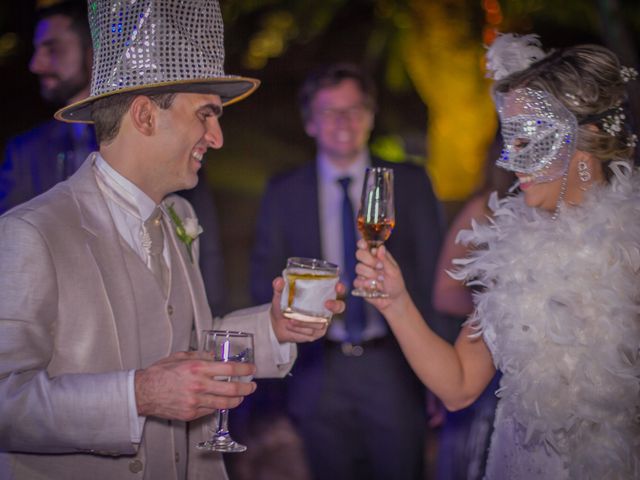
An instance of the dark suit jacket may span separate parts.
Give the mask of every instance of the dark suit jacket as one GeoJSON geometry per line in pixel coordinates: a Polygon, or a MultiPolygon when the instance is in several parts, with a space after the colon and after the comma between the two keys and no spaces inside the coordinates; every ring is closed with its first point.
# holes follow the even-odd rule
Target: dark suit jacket
{"type": "Polygon", "coordinates": [[[88,135],[86,139],[86,145],[79,146],[74,143],[72,124],[51,120],[40,125],[10,140],[6,148],[4,161],[0,167],[0,214],[48,190],[56,184],[70,177],[87,155],[93,151],[98,150],[93,129],[88,129],[88,135]],[[82,155],[80,159],[75,158],[77,154],[82,155]]]}
{"type": "MultiPolygon", "coordinates": [[[[6,148],[4,161],[0,166],[0,214],[48,190],[56,184],[70,177],[88,154],[98,149],[93,128],[89,128],[83,142],[74,141],[72,124],[51,120],[40,125],[10,140],[6,148]]],[[[200,264],[209,303],[213,312],[218,316],[226,313],[224,286],[223,260],[217,214],[212,194],[202,175],[198,184],[193,190],[177,192],[192,204],[202,226],[200,264]]]]}
{"type": "MultiPolygon", "coordinates": [[[[251,261],[251,290],[253,301],[258,304],[271,298],[271,280],[281,273],[288,257],[295,256],[322,258],[319,216],[317,166],[315,161],[295,171],[275,178],[268,183],[259,214],[254,248],[251,261]]],[[[412,164],[399,164],[386,162],[373,158],[373,166],[390,167],[394,169],[396,225],[390,239],[385,243],[401,267],[408,290],[421,313],[428,322],[434,319],[431,298],[435,268],[443,233],[441,210],[424,169],[412,164]]],[[[312,398],[319,382],[315,380],[321,373],[322,340],[300,346],[298,361],[288,382],[290,388],[295,389],[300,402],[305,402],[304,397],[312,398]],[[305,387],[296,388],[296,382],[305,382],[305,387]]]]}

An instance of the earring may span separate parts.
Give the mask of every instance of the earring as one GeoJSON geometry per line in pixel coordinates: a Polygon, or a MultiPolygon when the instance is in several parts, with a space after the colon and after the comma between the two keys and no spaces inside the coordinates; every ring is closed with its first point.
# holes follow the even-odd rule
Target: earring
{"type": "Polygon", "coordinates": [[[591,180],[591,172],[590,172],[588,164],[584,161],[579,161],[577,165],[578,172],[578,176],[581,182],[585,183],[591,180]]]}
{"type": "Polygon", "coordinates": [[[568,179],[568,170],[566,170],[563,175],[559,195],[556,204],[555,209],[551,217],[551,219],[555,221],[560,213],[560,209],[563,203],[566,194],[568,179]]]}

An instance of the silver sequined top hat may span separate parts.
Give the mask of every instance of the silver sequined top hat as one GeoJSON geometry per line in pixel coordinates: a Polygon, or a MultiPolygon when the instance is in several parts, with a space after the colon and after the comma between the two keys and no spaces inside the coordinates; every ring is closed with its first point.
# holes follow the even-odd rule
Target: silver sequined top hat
{"type": "Polygon", "coordinates": [[[94,101],[112,95],[122,93],[150,94],[175,92],[219,94],[224,106],[236,102],[250,95],[259,85],[259,80],[245,77],[225,75],[223,67],[224,56],[223,22],[218,0],[88,0],[88,14],[93,43],[94,57],[90,97],[61,109],[55,114],[55,118],[68,122],[91,123],[91,107],[94,101]]]}

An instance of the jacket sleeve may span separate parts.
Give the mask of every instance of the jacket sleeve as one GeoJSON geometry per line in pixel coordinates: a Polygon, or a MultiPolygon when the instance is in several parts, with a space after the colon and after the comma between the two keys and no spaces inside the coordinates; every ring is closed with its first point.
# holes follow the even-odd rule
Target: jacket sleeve
{"type": "Polygon", "coordinates": [[[258,214],[254,248],[251,255],[250,286],[252,300],[254,304],[259,304],[270,302],[273,294],[272,282],[275,277],[280,276],[286,264],[286,243],[284,223],[284,211],[279,200],[279,192],[274,184],[270,183],[265,191],[258,214]]]}
{"type": "MultiPolygon", "coordinates": [[[[280,363],[276,352],[277,342],[271,328],[270,303],[259,306],[235,311],[223,317],[213,318],[213,329],[245,331],[254,334],[255,362],[257,367],[256,378],[275,378],[284,377],[290,370],[296,358],[297,349],[294,343],[284,347],[289,349],[287,362],[280,363]]],[[[195,215],[193,208],[184,198],[172,197],[179,215],[184,217],[195,215]]],[[[194,260],[197,261],[198,247],[203,246],[197,240],[194,244],[194,260]]],[[[271,279],[268,283],[268,302],[270,302],[273,294],[273,290],[271,286],[271,279]]]]}
{"type": "Polygon", "coordinates": [[[397,167],[396,189],[397,231],[393,233],[388,243],[389,248],[401,267],[407,289],[423,317],[432,327],[438,322],[432,306],[432,295],[435,272],[444,229],[441,207],[434,193],[428,177],[422,168],[412,165],[402,165],[397,167]]]}
{"type": "Polygon", "coordinates": [[[10,451],[53,453],[92,451],[96,453],[119,454],[135,453],[135,449],[130,440],[127,394],[127,371],[104,373],[81,373],[83,366],[78,366],[78,373],[51,376],[47,369],[53,358],[65,355],[65,350],[56,335],[59,289],[63,287],[59,284],[53,260],[46,242],[35,227],[23,219],[4,215],[0,220],[0,263],[2,269],[0,277],[0,449],[10,451]]]}
{"type": "Polygon", "coordinates": [[[30,178],[27,172],[20,172],[26,166],[20,161],[19,146],[17,142],[13,140],[6,147],[4,158],[0,167],[0,215],[20,203],[24,202],[32,196],[30,184],[24,180],[30,178]]]}
{"type": "Polygon", "coordinates": [[[409,290],[423,316],[431,328],[439,335],[451,343],[455,341],[461,325],[452,318],[437,312],[433,306],[433,292],[437,265],[445,230],[444,216],[441,205],[434,192],[430,181],[424,170],[415,179],[417,184],[414,208],[410,209],[411,217],[410,228],[412,228],[411,237],[418,241],[413,254],[413,263],[409,290]]]}
{"type": "Polygon", "coordinates": [[[270,303],[259,306],[235,311],[224,317],[214,320],[214,328],[249,332],[254,334],[254,353],[257,370],[256,378],[282,378],[290,371],[296,358],[297,352],[296,345],[292,343],[288,345],[289,351],[289,361],[283,364],[278,362],[274,343],[278,341],[272,333],[270,314],[270,303]]]}

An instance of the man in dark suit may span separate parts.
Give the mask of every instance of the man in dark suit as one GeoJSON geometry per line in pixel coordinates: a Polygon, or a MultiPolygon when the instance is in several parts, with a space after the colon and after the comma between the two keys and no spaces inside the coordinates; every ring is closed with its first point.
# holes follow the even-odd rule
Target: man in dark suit
{"type": "MultiPolygon", "coordinates": [[[[39,0],[36,4],[37,23],[34,34],[34,52],[29,65],[30,71],[38,77],[40,84],[40,94],[44,100],[56,107],[69,105],[89,96],[93,52],[91,44],[91,36],[87,19],[87,0],[39,0]]],[[[70,177],[80,166],[91,152],[99,150],[92,125],[81,123],[64,123],[51,119],[12,139],[7,144],[4,160],[0,165],[0,214],[48,190],[56,184],[70,177]]],[[[200,265],[210,306],[217,315],[226,314],[223,271],[223,263],[217,214],[212,194],[202,174],[196,189],[178,192],[192,204],[203,227],[201,242],[200,265]]]]}
{"type": "MultiPolygon", "coordinates": [[[[33,37],[34,52],[29,65],[30,71],[38,77],[41,97],[52,106],[59,107],[74,103],[89,95],[93,52],[87,16],[86,1],[78,0],[38,2],[36,6],[37,21],[33,37]]],[[[6,148],[4,161],[0,167],[0,214],[48,190],[59,182],[65,180],[75,172],[90,153],[97,150],[97,143],[92,125],[62,123],[51,119],[10,140],[6,148]]]]}
{"type": "MultiPolygon", "coordinates": [[[[271,278],[282,271],[288,257],[299,256],[322,258],[340,265],[344,281],[348,282],[353,274],[344,267],[352,265],[354,252],[345,250],[343,222],[345,200],[357,209],[366,166],[392,167],[395,174],[396,227],[387,243],[402,267],[408,288],[425,318],[432,319],[431,295],[433,276],[442,234],[440,208],[423,167],[407,164],[392,164],[370,156],[367,146],[374,119],[376,91],[371,79],[360,69],[350,64],[337,64],[317,71],[306,80],[300,92],[300,102],[306,133],[315,139],[317,150],[315,161],[293,172],[273,179],[268,185],[260,210],[252,261],[251,286],[253,299],[257,304],[270,298],[271,278]]],[[[287,383],[288,410],[303,440],[311,470],[315,478],[320,480],[395,479],[418,479],[423,477],[424,444],[426,429],[424,390],[404,359],[401,351],[382,318],[360,299],[347,295],[347,309],[360,314],[365,325],[358,339],[350,338],[346,324],[349,313],[334,318],[326,338],[301,347],[297,365],[287,383]]]]}

